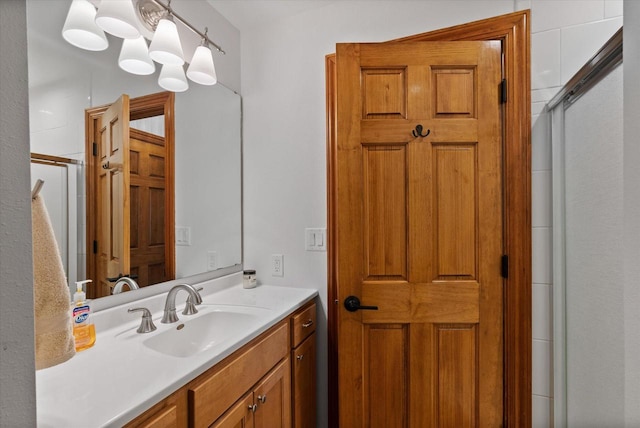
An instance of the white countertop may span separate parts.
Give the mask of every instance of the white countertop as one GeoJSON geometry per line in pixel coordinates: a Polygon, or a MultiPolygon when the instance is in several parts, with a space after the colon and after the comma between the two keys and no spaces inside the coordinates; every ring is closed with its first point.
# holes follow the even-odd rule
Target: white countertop
{"type": "MultiPolygon", "coordinates": [[[[245,289],[239,284],[222,289],[214,284],[210,288],[205,282],[202,293],[203,305],[198,306],[199,312],[195,317],[213,310],[218,305],[238,305],[249,311],[253,307],[269,309],[255,311],[261,315],[257,321],[221,346],[208,349],[189,357],[175,357],[155,351],[143,345],[143,340],[178,325],[160,323],[166,293],[95,313],[94,318],[97,334],[96,344],[92,348],[78,353],[66,363],[36,372],[36,387],[38,428],[60,428],[121,426],[130,421],[262,333],[318,295],[315,289],[295,288],[261,285],[253,289],[245,289]],[[129,314],[126,309],[140,306],[150,308],[157,331],[138,335],[135,330],[140,323],[141,313],[129,314]]],[[[180,291],[176,300],[180,322],[191,318],[180,313],[188,294],[180,291]]]]}

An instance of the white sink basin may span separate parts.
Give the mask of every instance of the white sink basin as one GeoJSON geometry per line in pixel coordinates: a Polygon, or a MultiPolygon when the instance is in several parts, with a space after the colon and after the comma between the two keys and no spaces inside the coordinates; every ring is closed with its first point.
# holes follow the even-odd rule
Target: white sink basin
{"type": "Polygon", "coordinates": [[[176,323],[172,324],[170,329],[155,334],[151,333],[151,336],[143,341],[143,345],[157,352],[176,357],[188,357],[217,346],[235,336],[240,335],[260,321],[260,311],[251,312],[246,310],[233,310],[225,308],[197,315],[191,318],[183,317],[176,323]]]}

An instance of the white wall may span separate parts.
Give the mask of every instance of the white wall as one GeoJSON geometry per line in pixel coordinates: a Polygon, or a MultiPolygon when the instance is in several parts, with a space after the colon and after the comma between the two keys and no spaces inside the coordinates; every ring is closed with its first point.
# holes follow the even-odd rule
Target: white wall
{"type": "Polygon", "coordinates": [[[625,23],[624,36],[624,165],[624,211],[625,223],[624,258],[625,270],[624,274],[625,370],[625,421],[628,428],[640,426],[640,288],[637,283],[640,276],[640,197],[640,142],[638,138],[640,134],[640,122],[637,117],[640,110],[640,2],[627,0],[624,4],[625,23]]]}
{"type": "MultiPolygon", "coordinates": [[[[304,228],[326,226],[326,168],[324,56],[335,51],[335,43],[354,41],[383,41],[528,8],[532,9],[532,134],[533,316],[533,391],[534,427],[551,426],[553,402],[552,397],[551,240],[551,155],[548,128],[537,120],[544,105],[622,24],[622,0],[429,1],[347,1],[335,2],[289,18],[263,24],[242,32],[242,80],[244,107],[245,172],[244,177],[245,265],[257,269],[261,282],[320,289],[324,318],[327,314],[326,287],[326,253],[304,252],[304,228]],[[273,252],[285,254],[284,278],[270,276],[270,256],[273,252]]],[[[321,345],[319,357],[320,426],[326,426],[326,352],[321,345]]],[[[326,343],[325,323],[318,338],[320,344],[326,343]]]]}
{"type": "Polygon", "coordinates": [[[26,9],[24,1],[0,1],[0,79],[2,87],[0,94],[0,104],[2,111],[0,119],[0,383],[0,427],[32,427],[36,424],[33,294],[31,285],[33,281],[32,269],[30,184],[29,175],[29,143],[26,35],[26,9]]]}

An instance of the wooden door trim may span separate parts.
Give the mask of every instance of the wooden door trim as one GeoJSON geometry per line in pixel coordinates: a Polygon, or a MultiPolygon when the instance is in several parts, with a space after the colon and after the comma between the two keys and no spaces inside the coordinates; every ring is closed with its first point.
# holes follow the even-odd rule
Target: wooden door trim
{"type": "MultiPolygon", "coordinates": [[[[532,333],[531,328],[531,169],[530,64],[530,11],[526,10],[478,21],[394,40],[390,42],[453,40],[498,40],[502,42],[504,57],[504,75],[507,87],[507,100],[504,106],[504,145],[505,249],[509,259],[509,272],[505,282],[504,305],[504,426],[531,428],[532,407],[531,370],[532,333]]],[[[337,153],[336,122],[336,71],[335,54],[326,56],[327,163],[328,287],[329,426],[338,426],[338,317],[341,304],[337,300],[337,265],[336,231],[337,219],[336,187],[337,153]]]]}
{"type": "MultiPolygon", "coordinates": [[[[174,193],[175,173],[175,112],[174,108],[175,94],[171,92],[162,92],[130,99],[130,120],[134,120],[161,115],[165,116],[164,125],[166,152],[166,165],[165,220],[168,224],[175,224],[175,197],[174,193]]],[[[93,253],[93,241],[96,237],[95,211],[96,203],[95,183],[92,178],[95,174],[98,163],[96,157],[92,156],[94,139],[97,121],[110,105],[103,105],[85,110],[85,155],[86,169],[85,173],[86,185],[86,238],[87,276],[90,277],[96,271],[96,259],[93,253]]],[[[166,271],[168,277],[175,277],[175,245],[165,245],[166,271]]],[[[175,227],[165,228],[165,242],[175,242],[175,227]]],[[[92,297],[91,292],[91,286],[87,289],[88,297],[92,297]]]]}

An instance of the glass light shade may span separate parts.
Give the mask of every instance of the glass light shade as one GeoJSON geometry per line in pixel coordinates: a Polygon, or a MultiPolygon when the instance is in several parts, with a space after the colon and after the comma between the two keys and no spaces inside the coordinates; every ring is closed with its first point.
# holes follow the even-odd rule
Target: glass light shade
{"type": "Polygon", "coordinates": [[[149,75],[155,72],[155,65],[149,56],[148,48],[145,40],[143,36],[141,36],[136,39],[124,39],[118,61],[118,64],[120,68],[130,73],[138,75],[149,75]]]}
{"type": "Polygon", "coordinates": [[[217,78],[211,51],[207,46],[198,46],[196,49],[186,74],[188,78],[197,83],[204,85],[213,85],[217,83],[217,78]]]}
{"type": "Polygon", "coordinates": [[[133,5],[132,0],[102,0],[98,8],[95,20],[96,24],[106,32],[118,37],[127,39],[132,38],[136,38],[140,36],[140,32],[138,28],[138,21],[135,15],[135,11],[133,5]]]}
{"type": "Polygon", "coordinates": [[[68,12],[62,32],[62,36],[66,41],[75,46],[86,50],[95,51],[101,51],[107,49],[108,45],[108,41],[105,34],[95,23],[96,9],[88,0],[73,0],[68,12]]]}
{"type": "Polygon", "coordinates": [[[164,18],[159,21],[151,42],[149,49],[149,54],[152,59],[160,64],[171,65],[184,65],[184,60],[183,51],[175,23],[168,19],[164,18]]]}
{"type": "Polygon", "coordinates": [[[166,64],[163,65],[159,75],[158,84],[163,88],[169,91],[176,92],[182,92],[188,89],[189,85],[182,65],[174,65],[166,64]]]}

